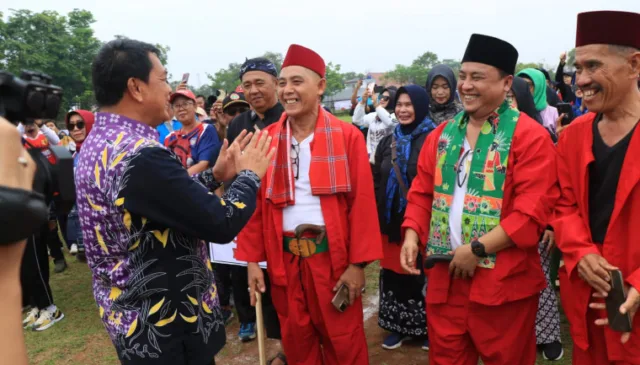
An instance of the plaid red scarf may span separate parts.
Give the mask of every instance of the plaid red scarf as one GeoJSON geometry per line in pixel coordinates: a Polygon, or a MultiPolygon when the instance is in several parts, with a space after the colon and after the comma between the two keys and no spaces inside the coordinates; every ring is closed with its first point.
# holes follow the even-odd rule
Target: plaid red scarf
{"type": "MultiPolygon", "coordinates": [[[[309,175],[313,195],[326,195],[351,192],[350,174],[343,131],[337,119],[319,107],[319,111],[311,149],[312,154],[309,175]]],[[[291,146],[291,133],[289,121],[285,112],[275,130],[273,138],[277,150],[276,156],[266,174],[266,199],[270,200],[276,207],[282,208],[295,204],[295,195],[294,191],[295,185],[290,156],[291,146]]]]}

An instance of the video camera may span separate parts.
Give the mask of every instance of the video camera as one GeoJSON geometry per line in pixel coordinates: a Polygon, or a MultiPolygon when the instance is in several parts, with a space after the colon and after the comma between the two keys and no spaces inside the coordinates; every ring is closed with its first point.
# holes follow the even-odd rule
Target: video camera
{"type": "MultiPolygon", "coordinates": [[[[34,119],[55,119],[58,114],[62,99],[63,91],[60,87],[51,84],[52,78],[42,73],[27,71],[23,71],[20,78],[0,69],[0,115],[16,125],[20,122],[27,124],[33,123],[34,119]]],[[[50,146],[50,150],[56,157],[56,165],[50,165],[47,160],[42,158],[34,159],[38,168],[44,167],[49,172],[47,180],[55,191],[59,192],[59,197],[62,202],[75,202],[75,187],[73,175],[73,158],[68,150],[59,146],[50,146]]]]}

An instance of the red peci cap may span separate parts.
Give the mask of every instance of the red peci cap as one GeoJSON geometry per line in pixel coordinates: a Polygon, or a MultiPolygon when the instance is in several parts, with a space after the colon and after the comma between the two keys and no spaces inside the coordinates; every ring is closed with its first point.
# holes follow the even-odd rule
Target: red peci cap
{"type": "Polygon", "coordinates": [[[638,13],[615,11],[592,11],[578,14],[576,38],[576,47],[594,44],[602,44],[626,46],[632,47],[640,49],[640,14],[638,13]]]}
{"type": "Polygon", "coordinates": [[[194,93],[187,89],[182,89],[178,90],[170,96],[170,102],[173,103],[174,99],[179,96],[181,96],[185,97],[194,101],[196,101],[196,97],[195,97],[194,93]]]}
{"type": "Polygon", "coordinates": [[[292,44],[289,48],[281,68],[284,68],[290,66],[302,66],[315,72],[322,77],[325,78],[326,67],[325,63],[321,56],[312,50],[296,44],[292,44]]]}

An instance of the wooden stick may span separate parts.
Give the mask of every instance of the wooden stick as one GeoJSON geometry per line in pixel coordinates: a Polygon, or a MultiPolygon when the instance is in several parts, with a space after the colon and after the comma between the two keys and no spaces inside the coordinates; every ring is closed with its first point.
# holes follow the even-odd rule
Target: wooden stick
{"type": "Polygon", "coordinates": [[[266,365],[265,339],[264,327],[262,305],[261,294],[258,289],[255,291],[256,297],[256,307],[255,305],[256,311],[257,332],[259,351],[259,355],[260,365],[266,365]]]}

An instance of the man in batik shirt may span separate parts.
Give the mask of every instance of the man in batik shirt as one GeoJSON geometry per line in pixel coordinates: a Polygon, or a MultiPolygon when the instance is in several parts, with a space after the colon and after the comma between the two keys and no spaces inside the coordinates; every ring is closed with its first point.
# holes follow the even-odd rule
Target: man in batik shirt
{"type": "Polygon", "coordinates": [[[151,45],[133,40],[122,39],[107,43],[100,51],[92,67],[94,91],[100,108],[92,132],[84,143],[76,172],[77,202],[88,262],[93,274],[93,289],[101,318],[114,344],[122,364],[181,364],[210,365],[216,353],[225,345],[225,333],[214,279],[206,244],[201,241],[229,242],[249,220],[255,208],[256,194],[270,157],[265,152],[270,139],[253,137],[251,145],[241,154],[239,150],[249,142],[245,135],[230,147],[225,142],[217,166],[191,177],[174,155],[158,142],[157,126],[170,118],[169,97],[171,90],[167,82],[167,74],[158,57],[158,50],[151,45]],[[233,178],[238,171],[238,176],[222,199],[209,192],[220,186],[216,182],[233,178]]]}

